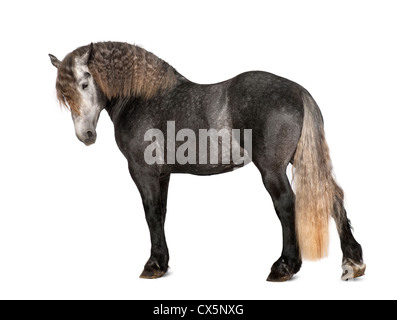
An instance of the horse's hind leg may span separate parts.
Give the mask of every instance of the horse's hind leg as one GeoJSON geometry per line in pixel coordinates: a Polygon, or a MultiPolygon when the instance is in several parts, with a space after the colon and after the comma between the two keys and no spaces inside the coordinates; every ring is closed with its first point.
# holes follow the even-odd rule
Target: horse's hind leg
{"type": "Polygon", "coordinates": [[[336,223],[341,243],[341,247],[343,254],[342,267],[343,271],[342,276],[342,280],[347,280],[359,277],[364,275],[366,269],[366,265],[363,261],[363,255],[361,245],[357,242],[353,236],[349,219],[347,217],[346,211],[343,204],[343,192],[337,185],[336,188],[337,190],[334,204],[334,208],[333,217],[336,223]]]}
{"type": "Polygon", "coordinates": [[[274,207],[282,225],[283,243],[283,247],[281,256],[273,265],[267,280],[270,281],[280,282],[289,280],[295,274],[299,271],[302,263],[301,261],[295,228],[294,194],[286,174],[286,167],[274,166],[268,166],[256,161],[255,163],[262,175],[263,182],[273,201],[274,207]]]}

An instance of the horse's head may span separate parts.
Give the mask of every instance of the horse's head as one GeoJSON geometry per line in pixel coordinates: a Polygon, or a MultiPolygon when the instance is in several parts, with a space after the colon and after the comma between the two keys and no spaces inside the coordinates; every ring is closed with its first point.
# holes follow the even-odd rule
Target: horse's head
{"type": "Polygon", "coordinates": [[[93,144],[96,140],[96,127],[100,112],[104,109],[106,101],[103,94],[98,88],[89,69],[89,64],[93,54],[93,43],[90,46],[82,47],[74,51],[66,56],[63,61],[59,61],[55,56],[50,55],[52,64],[58,69],[56,84],[57,95],[59,102],[71,111],[73,121],[77,138],[87,146],[93,144]]]}

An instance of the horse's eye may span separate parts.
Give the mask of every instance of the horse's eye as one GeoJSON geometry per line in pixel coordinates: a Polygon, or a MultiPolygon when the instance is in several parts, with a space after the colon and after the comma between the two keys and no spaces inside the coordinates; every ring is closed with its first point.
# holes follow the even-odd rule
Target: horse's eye
{"type": "Polygon", "coordinates": [[[89,86],[87,85],[89,84],[85,83],[83,84],[82,85],[82,89],[84,90],[89,86]]]}

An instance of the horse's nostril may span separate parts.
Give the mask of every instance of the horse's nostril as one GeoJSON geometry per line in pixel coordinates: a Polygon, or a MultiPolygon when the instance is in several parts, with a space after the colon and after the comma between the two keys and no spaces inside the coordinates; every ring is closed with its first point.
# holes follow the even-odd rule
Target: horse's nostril
{"type": "Polygon", "coordinates": [[[87,134],[86,132],[88,139],[92,139],[94,135],[93,135],[92,131],[87,131],[87,134]]]}

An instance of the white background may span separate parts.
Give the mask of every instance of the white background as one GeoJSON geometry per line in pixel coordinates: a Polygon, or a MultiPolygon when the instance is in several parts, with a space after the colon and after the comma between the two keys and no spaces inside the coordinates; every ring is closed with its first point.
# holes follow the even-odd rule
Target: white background
{"type": "Polygon", "coordinates": [[[0,299],[337,299],[397,298],[395,278],[397,217],[396,202],[396,113],[397,31],[396,8],[392,1],[195,1],[13,1],[0,3],[1,51],[0,160],[0,299]],[[368,268],[366,277],[345,283],[340,280],[342,256],[336,231],[332,223],[329,257],[319,262],[304,262],[300,273],[287,283],[270,283],[265,281],[271,266],[281,253],[281,227],[257,170],[253,164],[232,173],[209,177],[175,175],[171,177],[166,232],[171,259],[168,276],[158,280],[144,280],[138,278],[150,251],[149,235],[139,194],[128,173],[126,161],[115,145],[112,123],[105,111],[99,120],[97,144],[87,148],[76,139],[69,111],[59,109],[55,96],[56,69],[50,64],[48,52],[61,58],[79,46],[105,40],[122,41],[138,44],[168,62],[189,79],[203,84],[225,80],[247,70],[265,70],[298,82],[310,91],[322,110],[336,175],[346,194],[346,205],[356,239],[361,243],[368,268]]]}

